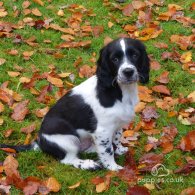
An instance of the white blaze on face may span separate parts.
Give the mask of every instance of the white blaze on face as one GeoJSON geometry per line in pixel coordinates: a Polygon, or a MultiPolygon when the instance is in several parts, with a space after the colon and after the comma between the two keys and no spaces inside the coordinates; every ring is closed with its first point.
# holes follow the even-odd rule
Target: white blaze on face
{"type": "Polygon", "coordinates": [[[121,64],[119,69],[118,72],[118,76],[120,79],[124,79],[122,78],[126,79],[123,73],[123,70],[127,69],[125,68],[130,68],[134,70],[136,73],[137,71],[134,65],[128,60],[126,51],[126,47],[125,40],[123,39],[120,40],[120,45],[122,50],[124,54],[123,61],[122,59],[122,64],[121,64]]]}
{"type": "Polygon", "coordinates": [[[121,39],[120,43],[122,50],[124,53],[125,55],[126,48],[124,39],[121,39]]]}

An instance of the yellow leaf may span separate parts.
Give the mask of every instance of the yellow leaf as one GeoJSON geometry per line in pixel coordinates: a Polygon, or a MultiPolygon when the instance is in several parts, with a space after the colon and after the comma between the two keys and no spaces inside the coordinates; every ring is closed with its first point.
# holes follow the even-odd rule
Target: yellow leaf
{"type": "Polygon", "coordinates": [[[53,177],[49,177],[51,178],[48,178],[45,182],[47,188],[52,192],[58,192],[61,188],[61,184],[53,177]]]}
{"type": "Polygon", "coordinates": [[[96,185],[96,192],[99,193],[100,193],[106,190],[107,188],[106,184],[104,183],[106,182],[101,182],[103,183],[98,183],[100,184],[96,185]]]}
{"type": "Polygon", "coordinates": [[[187,98],[190,98],[194,104],[195,102],[195,91],[194,91],[188,95],[187,98]]]}
{"type": "Polygon", "coordinates": [[[77,183],[73,185],[68,187],[70,189],[74,189],[80,186],[81,182],[77,182],[77,183]]]}
{"type": "Polygon", "coordinates": [[[186,63],[190,62],[192,59],[192,52],[190,51],[183,53],[180,58],[180,62],[185,64],[186,63]]]}

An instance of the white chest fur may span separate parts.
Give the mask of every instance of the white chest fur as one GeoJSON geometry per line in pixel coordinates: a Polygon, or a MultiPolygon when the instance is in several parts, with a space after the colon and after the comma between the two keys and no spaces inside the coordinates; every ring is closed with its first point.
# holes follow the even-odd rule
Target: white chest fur
{"type": "Polygon", "coordinates": [[[133,120],[134,114],[134,108],[138,101],[137,88],[137,84],[126,85],[122,85],[120,86],[122,91],[122,101],[116,101],[114,105],[112,107],[106,108],[102,106],[96,96],[96,93],[97,79],[95,75],[73,89],[73,94],[81,95],[86,103],[91,106],[93,110],[98,122],[97,126],[100,128],[110,127],[108,128],[111,129],[116,130],[127,124],[132,120],[133,120]]]}

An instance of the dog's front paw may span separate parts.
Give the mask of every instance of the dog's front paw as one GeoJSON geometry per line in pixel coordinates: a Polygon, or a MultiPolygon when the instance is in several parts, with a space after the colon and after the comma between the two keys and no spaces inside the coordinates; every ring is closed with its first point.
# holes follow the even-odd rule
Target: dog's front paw
{"type": "Polygon", "coordinates": [[[121,144],[121,146],[116,148],[115,153],[115,154],[120,155],[124,154],[128,151],[128,147],[123,147],[121,144]]]}
{"type": "Polygon", "coordinates": [[[118,171],[122,169],[123,169],[123,167],[119,165],[115,164],[111,164],[113,165],[108,165],[106,168],[112,171],[118,171]]]}

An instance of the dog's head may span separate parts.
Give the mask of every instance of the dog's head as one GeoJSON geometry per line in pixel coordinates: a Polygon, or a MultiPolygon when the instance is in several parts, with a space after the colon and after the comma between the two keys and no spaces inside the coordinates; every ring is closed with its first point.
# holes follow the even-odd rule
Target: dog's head
{"type": "Polygon", "coordinates": [[[145,83],[149,81],[149,59],[144,45],[138,40],[136,40],[128,38],[122,38],[113,41],[103,48],[100,52],[100,56],[97,62],[97,75],[100,80],[107,86],[112,85],[115,80],[119,84],[125,84],[125,85],[133,83],[139,81],[142,83],[145,83]]]}

